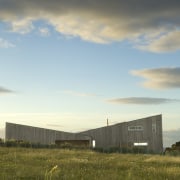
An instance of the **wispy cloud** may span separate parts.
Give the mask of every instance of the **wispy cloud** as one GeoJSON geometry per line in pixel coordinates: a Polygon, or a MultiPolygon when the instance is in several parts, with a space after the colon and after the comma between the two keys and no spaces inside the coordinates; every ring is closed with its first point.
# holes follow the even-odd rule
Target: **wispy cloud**
{"type": "Polygon", "coordinates": [[[180,49],[180,31],[176,31],[178,30],[172,32],[165,34],[164,34],[157,39],[155,39],[147,44],[145,45],[140,45],[136,47],[143,50],[145,50],[153,52],[161,53],[162,52],[171,52],[176,51],[180,49]]]}
{"type": "Polygon", "coordinates": [[[16,46],[7,40],[0,38],[0,48],[11,48],[16,46]]]}
{"type": "Polygon", "coordinates": [[[125,98],[116,98],[107,100],[107,102],[111,103],[122,104],[130,104],[145,105],[155,105],[168,103],[175,102],[180,102],[180,100],[174,99],[160,98],[144,97],[129,97],[125,98]]]}
{"type": "Polygon", "coordinates": [[[27,17],[27,18],[20,19],[12,21],[11,24],[11,30],[9,31],[13,32],[17,32],[21,34],[26,34],[32,31],[34,28],[32,21],[32,19],[27,17]]]}
{"type": "Polygon", "coordinates": [[[0,95],[3,94],[9,93],[13,93],[15,91],[10,90],[0,86],[0,95]]]}
{"type": "Polygon", "coordinates": [[[146,79],[146,80],[143,84],[144,87],[155,89],[161,89],[176,88],[180,88],[180,67],[169,67],[165,68],[161,68],[151,69],[135,70],[131,72],[134,75],[139,76],[146,79]]]}
{"type": "Polygon", "coordinates": [[[45,37],[50,36],[50,32],[48,28],[46,27],[42,27],[44,28],[39,28],[39,33],[42,34],[40,35],[45,37]]]}
{"type": "Polygon", "coordinates": [[[62,91],[62,93],[74,96],[85,97],[95,97],[98,95],[94,94],[88,93],[77,92],[69,90],[65,90],[67,91],[62,91]]]}
{"type": "Polygon", "coordinates": [[[106,0],[85,0],[81,1],[77,0],[62,0],[58,1],[54,0],[48,1],[50,0],[23,0],[23,2],[15,0],[0,0],[0,19],[10,24],[11,24],[13,32],[27,33],[33,29],[33,22],[39,20],[45,20],[55,28],[59,32],[68,36],[77,36],[85,40],[100,43],[108,43],[115,41],[129,40],[134,42],[135,39],[140,39],[140,42],[136,42],[135,47],[141,46],[141,48],[155,52],[159,52],[179,50],[179,41],[175,38],[180,36],[179,35],[180,0],[174,0],[169,1],[161,0],[153,0],[149,1],[141,0],[110,0],[112,1],[106,0]],[[167,48],[168,43],[172,44],[171,48],[167,48]],[[175,44],[170,41],[176,39],[175,44]],[[144,47],[141,45],[145,43],[144,47]],[[164,34],[168,37],[163,36],[164,34]]]}

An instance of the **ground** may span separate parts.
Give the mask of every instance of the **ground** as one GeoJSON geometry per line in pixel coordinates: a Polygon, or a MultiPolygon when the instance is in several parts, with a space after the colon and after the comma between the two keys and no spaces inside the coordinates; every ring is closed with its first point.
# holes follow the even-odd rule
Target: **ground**
{"type": "Polygon", "coordinates": [[[113,153],[111,154],[99,153],[88,150],[80,150],[46,149],[17,148],[10,148],[0,147],[0,179],[2,180],[25,179],[23,180],[29,179],[44,180],[55,179],[67,180],[71,179],[78,180],[111,180],[124,180],[129,179],[129,180],[152,179],[173,180],[180,179],[180,157],[167,156],[159,155],[127,154],[123,154],[113,153]]]}

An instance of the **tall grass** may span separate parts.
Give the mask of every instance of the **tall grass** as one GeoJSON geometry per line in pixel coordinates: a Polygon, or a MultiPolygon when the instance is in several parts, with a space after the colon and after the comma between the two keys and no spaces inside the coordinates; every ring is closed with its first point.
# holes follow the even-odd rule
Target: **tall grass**
{"type": "Polygon", "coordinates": [[[166,180],[180,180],[180,157],[175,157],[155,155],[131,154],[111,154],[99,153],[88,150],[80,150],[42,149],[20,148],[4,148],[0,148],[0,180],[17,180],[21,179],[50,180],[66,180],[70,179],[85,180],[126,180],[139,180],[143,179],[152,180],[152,179],[159,180],[159,179],[166,180]]]}

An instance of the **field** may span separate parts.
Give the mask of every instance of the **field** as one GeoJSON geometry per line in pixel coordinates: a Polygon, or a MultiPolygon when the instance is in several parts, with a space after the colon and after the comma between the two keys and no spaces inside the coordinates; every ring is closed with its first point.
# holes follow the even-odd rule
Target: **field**
{"type": "Polygon", "coordinates": [[[158,155],[126,154],[111,154],[99,153],[88,150],[71,150],[49,149],[42,149],[20,148],[10,148],[0,147],[0,180],[17,180],[22,179],[51,180],[55,179],[60,180],[67,180],[71,179],[84,180],[126,180],[126,179],[133,180],[153,179],[156,180],[160,179],[165,180],[180,180],[180,157],[162,156],[158,155]]]}

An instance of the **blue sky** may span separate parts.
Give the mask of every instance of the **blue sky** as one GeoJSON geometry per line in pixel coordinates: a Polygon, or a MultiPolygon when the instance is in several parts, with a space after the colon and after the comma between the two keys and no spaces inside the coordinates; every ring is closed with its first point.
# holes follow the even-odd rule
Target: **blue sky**
{"type": "Polygon", "coordinates": [[[1,0],[0,5],[0,117],[0,127],[3,129],[6,121],[66,131],[79,131],[106,125],[107,117],[110,124],[141,118],[157,114],[163,114],[163,130],[180,130],[180,117],[179,113],[180,97],[180,36],[179,1],[172,0],[168,2],[152,0],[149,5],[146,1],[138,0],[135,5],[133,0],[121,1],[85,1],[81,4],[78,0],[72,2],[60,1],[34,0],[30,2],[25,0],[23,4],[19,1],[1,0]]]}

